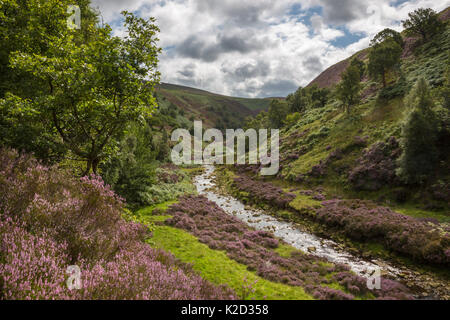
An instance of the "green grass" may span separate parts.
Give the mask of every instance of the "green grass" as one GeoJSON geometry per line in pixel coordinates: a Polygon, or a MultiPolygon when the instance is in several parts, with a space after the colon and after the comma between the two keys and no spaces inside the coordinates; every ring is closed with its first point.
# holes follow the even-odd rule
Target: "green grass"
{"type": "Polygon", "coordinates": [[[297,193],[296,198],[290,203],[289,204],[290,207],[296,210],[298,210],[310,208],[318,208],[322,207],[321,202],[313,199],[309,196],[304,195],[299,193],[297,193]]]}
{"type": "Polygon", "coordinates": [[[450,223],[450,213],[442,211],[441,212],[427,211],[415,208],[414,205],[406,205],[402,206],[399,206],[391,208],[396,212],[400,213],[417,218],[433,218],[437,220],[442,223],[450,223]]]}
{"type": "MultiPolygon", "coordinates": [[[[257,280],[255,287],[254,285],[255,293],[249,297],[259,300],[265,299],[270,300],[312,300],[311,296],[304,292],[303,288],[299,287],[293,287],[278,283],[271,282],[260,277],[248,270],[246,266],[238,263],[227,256],[225,252],[210,249],[209,247],[199,242],[197,238],[182,230],[165,226],[159,226],[155,228],[151,242],[153,246],[170,252],[184,262],[192,264],[195,271],[199,272],[202,277],[216,284],[226,284],[233,289],[239,294],[242,289],[245,277],[251,283],[257,280]]],[[[290,250],[286,247],[282,246],[280,250],[286,253],[290,250]]]]}
{"type": "Polygon", "coordinates": [[[141,216],[145,216],[150,215],[152,214],[154,210],[158,210],[164,212],[172,205],[176,203],[177,201],[178,200],[173,200],[171,201],[170,201],[158,204],[141,209],[136,212],[137,215],[141,216]]]}
{"type": "Polygon", "coordinates": [[[280,243],[278,247],[274,251],[280,255],[280,256],[286,258],[290,258],[293,252],[299,252],[299,250],[291,246],[292,245],[282,244],[280,243]]]}

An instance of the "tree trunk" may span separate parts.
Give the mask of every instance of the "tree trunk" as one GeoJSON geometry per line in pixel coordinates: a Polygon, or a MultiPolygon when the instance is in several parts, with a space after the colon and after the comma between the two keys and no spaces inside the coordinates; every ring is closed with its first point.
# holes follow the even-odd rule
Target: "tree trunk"
{"type": "Polygon", "coordinates": [[[95,159],[92,161],[92,165],[93,173],[96,174],[97,174],[97,170],[99,162],[100,162],[99,159],[95,159]]]}
{"type": "Polygon", "coordinates": [[[382,79],[383,77],[383,88],[386,88],[387,84],[386,77],[386,71],[384,71],[383,74],[382,79]]]}
{"type": "Polygon", "coordinates": [[[87,164],[86,169],[82,175],[83,177],[89,175],[89,173],[91,169],[92,164],[92,160],[87,160],[87,164]]]}

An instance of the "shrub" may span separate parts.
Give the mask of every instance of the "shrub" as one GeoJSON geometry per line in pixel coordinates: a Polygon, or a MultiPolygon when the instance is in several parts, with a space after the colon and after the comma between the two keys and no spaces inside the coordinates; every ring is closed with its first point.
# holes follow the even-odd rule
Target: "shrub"
{"type": "Polygon", "coordinates": [[[226,299],[235,297],[230,290],[210,284],[197,275],[186,265],[179,262],[171,255],[153,249],[144,242],[150,235],[146,226],[123,219],[124,203],[97,175],[78,179],[55,167],[45,167],[30,156],[20,155],[14,151],[2,149],[0,153],[0,299],[226,299]],[[77,265],[82,269],[82,290],[69,291],[66,287],[65,270],[70,265],[77,265]]]}
{"type": "Polygon", "coordinates": [[[450,257],[447,253],[450,247],[450,235],[442,231],[437,227],[426,222],[397,213],[385,207],[378,207],[370,203],[362,201],[350,201],[330,200],[322,203],[323,207],[316,210],[316,219],[330,227],[338,229],[351,238],[361,241],[374,241],[383,243],[388,248],[397,252],[411,257],[419,261],[423,261],[436,264],[446,265],[450,265],[450,257]]]}
{"type": "Polygon", "coordinates": [[[252,197],[260,200],[276,207],[281,208],[287,208],[289,203],[295,199],[295,195],[291,193],[286,193],[280,188],[275,186],[270,183],[259,181],[253,180],[245,175],[235,177],[233,183],[233,187],[237,188],[238,190],[250,193],[252,197]]]}
{"type": "Polygon", "coordinates": [[[383,186],[395,184],[396,180],[395,170],[397,169],[396,160],[399,156],[401,151],[398,142],[395,137],[391,137],[387,142],[377,142],[368,149],[364,151],[362,156],[356,161],[357,165],[350,171],[348,179],[355,189],[360,190],[375,191],[381,189],[383,186]]]}

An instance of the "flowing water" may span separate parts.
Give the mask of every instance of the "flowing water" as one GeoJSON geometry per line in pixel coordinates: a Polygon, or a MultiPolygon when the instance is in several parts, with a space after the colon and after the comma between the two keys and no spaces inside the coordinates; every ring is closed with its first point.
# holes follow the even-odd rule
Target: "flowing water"
{"type": "Polygon", "coordinates": [[[313,255],[325,258],[331,262],[344,264],[349,266],[354,272],[362,276],[367,276],[377,269],[381,269],[383,273],[385,273],[395,276],[401,271],[391,266],[387,262],[375,260],[370,261],[364,260],[347,252],[337,249],[337,244],[330,240],[322,239],[288,222],[281,221],[265,213],[261,210],[249,209],[241,202],[233,197],[220,194],[213,191],[215,184],[213,175],[214,171],[214,166],[206,166],[203,174],[196,177],[194,182],[196,186],[198,193],[207,197],[210,201],[214,202],[227,213],[236,217],[254,229],[268,231],[272,232],[275,236],[296,248],[313,255]]]}
{"type": "Polygon", "coordinates": [[[372,275],[374,271],[379,270],[382,274],[387,275],[404,283],[415,292],[415,297],[419,299],[450,299],[450,284],[448,280],[444,280],[428,273],[418,272],[405,267],[395,267],[390,263],[383,260],[376,259],[370,260],[355,255],[347,251],[333,241],[319,237],[302,228],[302,226],[279,220],[261,210],[251,209],[236,198],[215,191],[214,166],[205,166],[205,172],[195,178],[194,182],[199,194],[205,196],[211,201],[215,203],[227,213],[238,218],[254,229],[272,232],[278,238],[298,249],[316,256],[324,258],[333,263],[338,263],[346,265],[357,274],[366,278],[372,275]]]}

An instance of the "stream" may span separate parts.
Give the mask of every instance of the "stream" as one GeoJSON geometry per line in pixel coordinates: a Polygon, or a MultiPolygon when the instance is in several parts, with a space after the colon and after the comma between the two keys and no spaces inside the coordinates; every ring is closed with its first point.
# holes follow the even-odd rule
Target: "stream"
{"type": "MultiPolygon", "coordinates": [[[[278,238],[289,244],[295,248],[313,255],[324,258],[333,263],[338,263],[346,265],[350,267],[352,271],[359,275],[367,278],[376,270],[380,270],[382,274],[389,275],[393,278],[401,281],[405,274],[411,275],[411,278],[417,278],[417,274],[407,269],[392,266],[389,262],[376,259],[370,260],[359,257],[339,248],[336,242],[327,239],[323,239],[291,223],[279,220],[267,214],[263,210],[251,209],[247,206],[237,199],[228,195],[223,195],[214,191],[216,184],[214,180],[215,166],[205,166],[205,172],[194,179],[194,183],[199,194],[204,196],[216,204],[227,213],[237,218],[256,230],[268,231],[274,234],[278,238]]],[[[421,294],[422,299],[428,296],[421,294]]]]}

